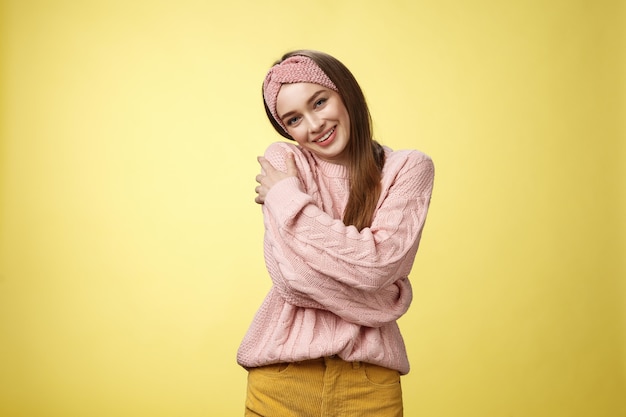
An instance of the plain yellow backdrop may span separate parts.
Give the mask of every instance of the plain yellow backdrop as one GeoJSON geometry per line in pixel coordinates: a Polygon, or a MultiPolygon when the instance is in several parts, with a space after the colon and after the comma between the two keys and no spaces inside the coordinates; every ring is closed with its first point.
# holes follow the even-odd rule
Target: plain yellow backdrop
{"type": "Polygon", "coordinates": [[[394,148],[417,148],[433,156],[438,171],[431,209],[413,272],[415,303],[401,322],[413,369],[403,380],[407,417],[622,417],[626,415],[626,224],[625,85],[626,17],[623,1],[518,0],[315,1],[85,0],[5,0],[0,3],[0,415],[9,417],[242,416],[246,373],[235,364],[235,351],[269,285],[262,254],[262,219],[254,198],[256,156],[278,137],[264,116],[259,88],[266,70],[282,53],[295,48],[321,49],[336,56],[354,72],[369,100],[378,140],[394,148]]]}

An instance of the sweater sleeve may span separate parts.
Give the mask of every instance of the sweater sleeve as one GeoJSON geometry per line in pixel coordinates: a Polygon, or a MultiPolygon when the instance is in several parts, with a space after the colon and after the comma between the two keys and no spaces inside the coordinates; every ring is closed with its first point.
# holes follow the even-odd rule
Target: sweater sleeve
{"type": "MultiPolygon", "coordinates": [[[[331,311],[349,322],[372,327],[377,327],[396,319],[406,312],[412,297],[408,276],[417,250],[429,203],[433,179],[433,164],[428,157],[416,151],[386,167],[391,173],[383,180],[383,192],[371,226],[359,231],[353,226],[346,226],[320,209],[312,196],[303,191],[301,179],[289,178],[274,185],[267,196],[264,207],[266,230],[266,258],[272,279],[287,301],[299,306],[321,308],[331,311]]],[[[273,160],[277,155],[270,155],[273,160]]]]}

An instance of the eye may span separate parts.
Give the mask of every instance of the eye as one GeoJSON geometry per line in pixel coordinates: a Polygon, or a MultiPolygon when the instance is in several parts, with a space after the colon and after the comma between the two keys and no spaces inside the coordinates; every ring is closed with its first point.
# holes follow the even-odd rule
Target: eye
{"type": "Polygon", "coordinates": [[[298,122],[299,118],[300,117],[295,116],[290,118],[286,121],[286,123],[288,126],[292,126],[298,122]]]}
{"type": "Polygon", "coordinates": [[[316,104],[314,104],[316,108],[321,106],[325,104],[327,100],[327,98],[321,98],[314,103],[316,104]]]}

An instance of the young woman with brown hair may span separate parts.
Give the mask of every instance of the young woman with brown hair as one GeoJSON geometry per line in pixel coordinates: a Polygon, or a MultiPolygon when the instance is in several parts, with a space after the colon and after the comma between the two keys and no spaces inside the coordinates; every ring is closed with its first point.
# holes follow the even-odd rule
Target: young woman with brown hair
{"type": "Polygon", "coordinates": [[[246,404],[246,416],[402,416],[400,376],[409,372],[407,353],[396,320],[406,312],[413,297],[408,278],[418,247],[430,201],[434,172],[431,158],[418,151],[394,151],[373,141],[370,115],[363,93],[351,72],[335,58],[317,51],[301,50],[288,53],[270,69],[263,84],[263,97],[268,118],[278,133],[296,143],[273,143],[259,160],[262,170],[257,177],[256,202],[263,205],[265,232],[264,246],[266,265],[273,284],[238,350],[238,363],[249,371],[246,404]]]}

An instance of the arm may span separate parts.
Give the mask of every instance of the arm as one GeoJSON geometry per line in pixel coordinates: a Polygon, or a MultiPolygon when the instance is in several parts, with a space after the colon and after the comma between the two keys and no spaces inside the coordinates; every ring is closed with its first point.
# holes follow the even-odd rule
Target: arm
{"type": "MultiPolygon", "coordinates": [[[[266,226],[266,258],[270,275],[287,301],[297,305],[317,304],[351,322],[371,326],[377,326],[396,319],[405,312],[411,301],[411,289],[407,276],[417,249],[432,187],[432,163],[426,157],[426,170],[417,163],[407,163],[399,169],[392,183],[387,184],[372,225],[359,233],[352,225],[347,227],[318,208],[312,198],[302,190],[302,185],[296,177],[285,178],[273,184],[263,200],[266,226]]],[[[263,170],[269,172],[274,168],[266,165],[263,170]]],[[[276,155],[269,154],[267,159],[276,160],[276,155]]]]}
{"type": "Polygon", "coordinates": [[[414,257],[425,220],[431,195],[434,172],[432,161],[424,155],[413,156],[404,160],[394,168],[395,174],[392,179],[387,175],[384,180],[383,192],[371,226],[359,231],[353,226],[345,226],[341,220],[334,219],[319,208],[312,197],[304,192],[300,182],[295,176],[276,183],[267,194],[264,209],[266,215],[273,220],[274,229],[282,244],[296,255],[305,258],[310,268],[352,287],[373,291],[383,288],[408,274],[410,267],[406,261],[414,257]]]}

